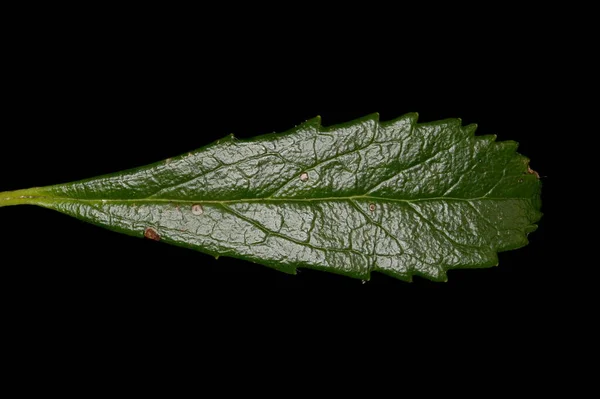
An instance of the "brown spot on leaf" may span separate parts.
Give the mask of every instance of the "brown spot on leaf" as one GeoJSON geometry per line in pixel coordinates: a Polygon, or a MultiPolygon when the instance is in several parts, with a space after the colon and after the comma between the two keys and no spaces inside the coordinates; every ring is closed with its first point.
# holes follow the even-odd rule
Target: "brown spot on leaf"
{"type": "Polygon", "coordinates": [[[540,176],[538,172],[530,168],[532,167],[528,166],[528,170],[527,172],[528,174],[532,174],[536,176],[539,180],[540,178],[540,176]]]}
{"type": "Polygon", "coordinates": [[[375,211],[376,207],[376,205],[372,203],[370,204],[369,205],[369,209],[371,212],[375,211]]]}
{"type": "Polygon", "coordinates": [[[202,215],[204,212],[203,207],[199,204],[194,204],[191,209],[193,214],[197,216],[202,215]]]}
{"type": "Polygon", "coordinates": [[[309,176],[307,172],[303,172],[300,176],[300,180],[303,182],[305,182],[309,180],[309,176]]]}
{"type": "Polygon", "coordinates": [[[160,236],[156,230],[150,227],[147,227],[144,233],[144,237],[151,240],[156,241],[160,241],[161,237],[160,236]]]}

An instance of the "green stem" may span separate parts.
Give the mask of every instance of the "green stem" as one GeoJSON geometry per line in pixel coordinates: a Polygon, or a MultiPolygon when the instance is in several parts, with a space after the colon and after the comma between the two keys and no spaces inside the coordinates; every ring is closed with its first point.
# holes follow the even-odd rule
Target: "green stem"
{"type": "Polygon", "coordinates": [[[33,189],[28,189],[12,191],[8,192],[0,192],[0,207],[16,205],[31,204],[37,204],[39,197],[38,189],[32,188],[33,189]]]}

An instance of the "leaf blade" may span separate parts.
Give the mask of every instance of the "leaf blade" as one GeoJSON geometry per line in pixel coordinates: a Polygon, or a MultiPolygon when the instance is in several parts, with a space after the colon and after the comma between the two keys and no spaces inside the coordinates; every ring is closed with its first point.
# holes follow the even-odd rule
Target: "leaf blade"
{"type": "Polygon", "coordinates": [[[322,128],[318,117],[286,133],[262,136],[245,141],[226,138],[189,154],[137,169],[77,182],[37,189],[32,202],[120,232],[139,237],[150,236],[172,244],[188,247],[217,256],[232,256],[263,264],[293,274],[298,266],[318,269],[367,280],[374,270],[408,281],[416,274],[437,281],[446,281],[446,271],[461,267],[488,267],[497,264],[497,252],[522,247],[541,216],[539,199],[541,186],[538,178],[529,172],[528,159],[516,153],[516,142],[496,142],[493,136],[475,137],[475,126],[462,127],[459,119],[417,125],[417,114],[409,114],[393,121],[380,123],[376,114],[337,126],[322,128]]]}

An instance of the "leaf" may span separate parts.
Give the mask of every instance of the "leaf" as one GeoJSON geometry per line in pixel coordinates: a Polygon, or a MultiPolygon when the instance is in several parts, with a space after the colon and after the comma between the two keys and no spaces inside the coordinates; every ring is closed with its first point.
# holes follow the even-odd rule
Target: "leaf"
{"type": "Polygon", "coordinates": [[[393,121],[381,123],[377,114],[338,126],[323,128],[318,117],[284,134],[271,134],[240,142],[231,136],[188,154],[144,167],[78,182],[0,194],[0,205],[34,204],[59,211],[118,232],[195,249],[216,256],[230,256],[260,263],[287,273],[295,273],[298,267],[317,269],[367,280],[374,270],[406,281],[417,275],[444,282],[448,270],[458,268],[477,268],[498,265],[497,252],[519,248],[527,244],[527,234],[537,229],[535,224],[540,218],[540,180],[530,168],[528,159],[516,153],[517,142],[496,142],[493,136],[474,137],[475,125],[462,127],[459,119],[417,125],[417,114],[409,114],[393,121]]]}

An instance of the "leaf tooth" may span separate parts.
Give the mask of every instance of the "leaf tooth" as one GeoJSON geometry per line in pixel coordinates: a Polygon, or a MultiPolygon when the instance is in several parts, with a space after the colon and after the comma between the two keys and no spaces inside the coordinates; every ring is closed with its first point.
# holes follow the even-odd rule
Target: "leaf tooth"
{"type": "Polygon", "coordinates": [[[458,118],[449,118],[438,121],[428,122],[427,122],[420,125],[433,126],[442,126],[448,128],[458,128],[458,129],[462,128],[462,119],[458,118]]]}
{"type": "Polygon", "coordinates": [[[478,129],[478,125],[476,124],[470,124],[468,125],[463,127],[463,130],[468,134],[472,136],[474,136],[477,129],[478,129]]]}
{"type": "Polygon", "coordinates": [[[363,118],[365,120],[374,120],[378,122],[380,121],[380,114],[379,112],[375,112],[368,115],[363,118]]]}
{"type": "Polygon", "coordinates": [[[392,277],[405,282],[412,283],[414,282],[414,275],[412,272],[404,273],[399,273],[393,270],[387,269],[375,269],[376,272],[392,277]]]}
{"type": "Polygon", "coordinates": [[[299,127],[314,127],[319,130],[322,126],[322,119],[320,115],[317,115],[316,117],[309,119],[300,125],[299,127]]]}
{"type": "Polygon", "coordinates": [[[494,143],[496,140],[497,139],[497,135],[477,135],[479,136],[474,136],[475,141],[485,141],[490,143],[494,143]]]}
{"type": "Polygon", "coordinates": [[[409,113],[407,113],[402,116],[392,120],[380,123],[381,127],[386,128],[390,126],[407,120],[410,121],[410,125],[414,127],[418,124],[419,115],[417,112],[409,113]]]}
{"type": "Polygon", "coordinates": [[[374,122],[379,125],[380,118],[380,114],[377,112],[374,113],[372,113],[360,118],[358,118],[349,122],[343,123],[339,125],[329,127],[328,130],[334,130],[338,128],[338,127],[347,126],[354,126],[358,125],[363,124],[366,122],[374,122]]]}
{"type": "Polygon", "coordinates": [[[446,271],[444,267],[436,267],[434,268],[428,268],[427,271],[420,270],[416,270],[413,272],[415,276],[417,276],[436,282],[448,282],[448,279],[446,271]]]}
{"type": "Polygon", "coordinates": [[[500,142],[496,142],[495,146],[500,146],[502,149],[508,153],[513,152],[517,152],[519,147],[519,143],[513,140],[504,140],[500,142]]]}

